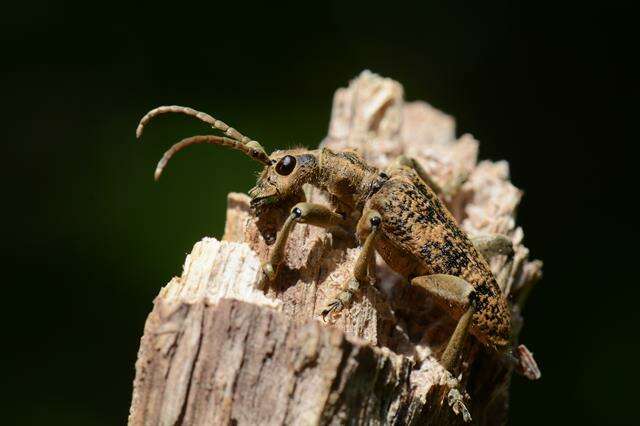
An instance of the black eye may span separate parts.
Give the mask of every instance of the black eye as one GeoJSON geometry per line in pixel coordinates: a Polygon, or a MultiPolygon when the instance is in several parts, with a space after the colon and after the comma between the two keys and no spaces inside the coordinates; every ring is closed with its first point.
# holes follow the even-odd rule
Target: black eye
{"type": "Polygon", "coordinates": [[[287,155],[280,160],[277,164],[275,168],[276,172],[281,175],[288,175],[292,172],[296,165],[296,160],[294,156],[287,155]]]}

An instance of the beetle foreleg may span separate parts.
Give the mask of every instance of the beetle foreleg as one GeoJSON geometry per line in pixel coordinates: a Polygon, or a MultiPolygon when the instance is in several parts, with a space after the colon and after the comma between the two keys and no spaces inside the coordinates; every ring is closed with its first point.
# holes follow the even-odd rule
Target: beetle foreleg
{"type": "Polygon", "coordinates": [[[302,223],[324,227],[330,227],[339,225],[345,221],[342,216],[332,211],[324,205],[304,202],[295,205],[292,209],[277,237],[277,238],[268,260],[261,266],[269,282],[275,280],[280,265],[284,259],[284,251],[287,240],[293,228],[296,223],[302,223]]]}

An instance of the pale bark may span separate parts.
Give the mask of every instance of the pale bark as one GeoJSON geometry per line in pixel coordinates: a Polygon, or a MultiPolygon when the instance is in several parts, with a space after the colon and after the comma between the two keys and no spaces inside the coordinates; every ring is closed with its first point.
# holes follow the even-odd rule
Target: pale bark
{"type": "MultiPolygon", "coordinates": [[[[455,385],[467,391],[465,402],[477,424],[497,424],[506,422],[511,370],[471,338],[465,350],[460,382],[436,362],[455,324],[420,290],[408,286],[379,259],[377,263],[378,288],[368,287],[331,327],[319,320],[319,314],[350,273],[359,250],[351,239],[314,226],[296,225],[288,243],[286,261],[276,281],[264,291],[258,289],[261,279],[260,262],[269,251],[268,241],[281,224],[289,206],[283,206],[258,222],[249,213],[247,195],[229,194],[224,241],[206,238],[196,244],[185,262],[183,273],[162,289],[147,320],[139,351],[129,423],[135,424],[459,424],[464,420],[447,402],[447,393],[455,385]]],[[[515,223],[515,211],[522,193],[509,182],[507,163],[477,162],[478,142],[467,134],[456,140],[454,119],[422,102],[405,103],[401,84],[364,71],[348,88],[336,91],[329,133],[322,145],[336,149],[358,149],[372,165],[383,166],[401,152],[417,158],[442,188],[452,188],[463,181],[462,189],[445,200],[463,227],[469,234],[500,233],[511,237],[517,250],[513,266],[500,256],[490,263],[506,295],[521,296],[541,275],[541,262],[528,260],[528,251],[522,244],[523,232],[515,223]]],[[[307,191],[310,199],[323,202],[323,195],[315,190],[307,191]]],[[[518,308],[514,308],[514,323],[518,331],[522,323],[518,308]]]]}

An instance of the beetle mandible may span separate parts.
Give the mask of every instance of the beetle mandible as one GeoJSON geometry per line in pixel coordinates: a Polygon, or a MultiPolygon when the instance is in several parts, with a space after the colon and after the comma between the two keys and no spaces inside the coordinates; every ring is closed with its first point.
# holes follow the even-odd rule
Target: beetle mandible
{"type": "Polygon", "coordinates": [[[195,117],[222,132],[225,136],[203,135],[186,138],[172,146],[160,160],[155,171],[155,180],[159,178],[172,156],[188,146],[205,143],[225,146],[239,150],[264,166],[255,186],[249,192],[252,210],[258,217],[265,208],[300,196],[304,184],[309,184],[329,194],[330,206],[301,202],[292,208],[281,229],[263,269],[267,281],[273,281],[284,258],[284,250],[288,236],[296,223],[304,223],[327,228],[343,224],[352,212],[361,213],[355,231],[362,247],[351,277],[344,284],[341,291],[323,312],[323,316],[336,316],[351,300],[363,284],[374,284],[375,278],[371,266],[375,252],[379,253],[390,268],[425,290],[457,320],[457,325],[441,357],[441,363],[449,372],[453,368],[468,334],[472,334],[487,347],[499,353],[529,378],[539,378],[539,372],[528,352],[522,345],[515,352],[511,346],[511,315],[509,307],[486,261],[493,255],[513,255],[511,241],[503,236],[484,237],[473,241],[460,227],[434,191],[438,189],[418,162],[405,156],[398,157],[383,171],[367,164],[357,153],[350,151],[335,152],[326,148],[311,150],[300,148],[275,151],[269,156],[261,144],[208,114],[187,107],[175,106],[161,106],[150,111],[141,120],[135,135],[140,138],[146,125],[156,116],[166,113],[180,113],[195,117]]]}

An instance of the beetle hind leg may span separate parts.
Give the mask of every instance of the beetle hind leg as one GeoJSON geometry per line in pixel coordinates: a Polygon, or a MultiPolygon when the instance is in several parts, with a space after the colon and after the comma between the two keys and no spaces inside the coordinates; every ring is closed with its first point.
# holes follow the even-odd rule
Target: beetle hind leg
{"type": "Polygon", "coordinates": [[[455,329],[441,357],[440,362],[446,370],[451,371],[459,357],[461,353],[468,336],[475,310],[475,305],[472,299],[473,290],[473,286],[463,279],[455,276],[443,274],[430,275],[417,277],[412,280],[411,284],[423,288],[433,296],[440,302],[445,304],[458,312],[463,312],[459,319],[455,329]]]}
{"type": "MultiPolygon", "coordinates": [[[[465,280],[455,276],[444,274],[436,274],[417,277],[411,280],[411,284],[421,287],[431,294],[438,302],[443,303],[459,312],[464,312],[460,317],[453,333],[440,359],[440,364],[453,375],[452,371],[461,355],[471,327],[475,310],[475,303],[473,299],[474,287],[465,280]]],[[[461,415],[464,422],[471,422],[471,416],[465,404],[464,393],[457,386],[450,388],[447,398],[448,404],[456,414],[461,415]]]]}

